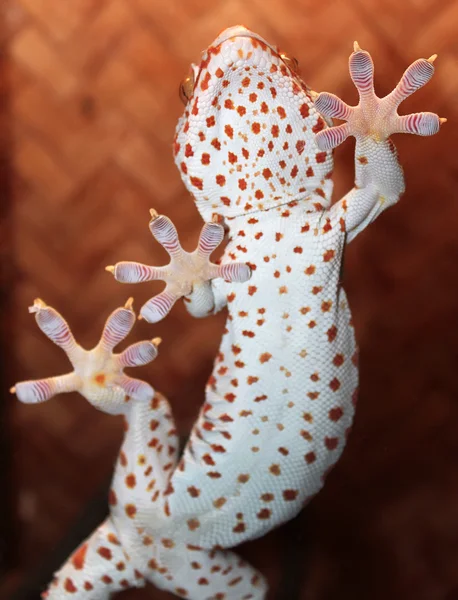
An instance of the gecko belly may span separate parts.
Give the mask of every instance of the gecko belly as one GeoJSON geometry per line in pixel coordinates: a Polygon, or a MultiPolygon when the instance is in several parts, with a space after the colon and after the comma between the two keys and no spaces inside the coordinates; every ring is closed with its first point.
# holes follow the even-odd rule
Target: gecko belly
{"type": "Polygon", "coordinates": [[[196,519],[199,524],[192,536],[184,530],[181,534],[205,547],[216,545],[228,547],[263,534],[275,526],[293,517],[322,486],[325,474],[341,454],[354,414],[353,399],[357,386],[356,347],[348,302],[339,282],[341,252],[344,236],[334,228],[325,227],[324,235],[315,235],[324,224],[315,216],[315,225],[304,228],[304,219],[292,221],[269,219],[259,225],[266,254],[260,257],[255,242],[241,244],[237,227],[225,254],[235,260],[242,260],[244,255],[255,258],[252,279],[242,287],[232,284],[227,294],[229,315],[221,346],[207,387],[206,402],[192,434],[185,456],[186,470],[176,472],[173,479],[174,493],[170,500],[171,514],[196,519]]]}

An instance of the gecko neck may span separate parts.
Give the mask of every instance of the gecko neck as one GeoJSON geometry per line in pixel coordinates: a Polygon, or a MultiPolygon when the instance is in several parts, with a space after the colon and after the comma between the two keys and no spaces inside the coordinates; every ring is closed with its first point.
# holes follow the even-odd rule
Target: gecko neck
{"type": "Polygon", "coordinates": [[[283,222],[291,219],[291,222],[297,219],[300,219],[306,216],[313,221],[316,217],[318,220],[323,213],[328,210],[329,201],[317,194],[310,194],[300,199],[286,202],[278,206],[266,208],[261,210],[245,213],[224,220],[231,234],[239,230],[242,225],[262,224],[264,222],[278,221],[283,222]]]}

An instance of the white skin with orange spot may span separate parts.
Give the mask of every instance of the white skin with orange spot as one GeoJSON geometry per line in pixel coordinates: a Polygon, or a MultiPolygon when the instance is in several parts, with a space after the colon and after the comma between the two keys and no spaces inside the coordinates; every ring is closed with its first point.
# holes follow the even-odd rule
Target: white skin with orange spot
{"type": "Polygon", "coordinates": [[[197,317],[227,306],[228,318],[222,342],[206,391],[206,400],[167,493],[165,519],[155,524],[159,531],[173,531],[177,538],[210,548],[216,545],[230,547],[261,535],[297,514],[306,501],[320,490],[326,474],[339,458],[352,422],[358,380],[355,339],[350,311],[340,280],[344,247],[386,208],[398,201],[404,190],[404,180],[394,147],[387,137],[393,132],[410,132],[428,136],[440,129],[438,116],[428,113],[400,118],[395,110],[403,99],[430,80],[433,59],[417,61],[411,65],[392,94],[383,99],[376,98],[372,85],[373,67],[369,54],[356,47],[350,58],[350,73],[360,93],[360,105],[350,108],[332,94],[313,94],[283,59],[278,50],[242,26],[224,31],[204,53],[200,66],[194,67],[194,88],[186,90],[188,102],[177,129],[174,147],[176,163],[203,219],[223,218],[230,232],[222,264],[246,262],[251,268],[251,278],[245,283],[230,283],[220,279],[194,285],[187,307],[197,317]],[[356,136],[356,187],[332,206],[332,149],[350,135],[356,136]],[[331,128],[316,108],[327,118],[335,116],[347,121],[345,125],[331,128]],[[189,519],[196,519],[200,526],[189,529],[189,519]]]}
{"type": "Polygon", "coordinates": [[[125,435],[109,493],[110,515],[75,552],[56,574],[53,582],[42,596],[52,600],[101,600],[109,598],[114,592],[131,587],[143,587],[147,581],[180,597],[196,600],[220,600],[261,599],[265,597],[266,585],[259,573],[232,552],[204,550],[190,545],[169,535],[155,536],[154,525],[157,515],[162,513],[162,497],[169,484],[169,474],[177,465],[179,444],[174,423],[167,400],[144,382],[123,376],[121,369],[149,363],[156,357],[158,340],[139,342],[130,346],[119,355],[111,351],[129,332],[136,320],[131,301],[111,314],[107,321],[99,344],[91,351],[83,350],[75,341],[68,325],[61,315],[38,299],[32,308],[39,326],[46,335],[66,351],[75,369],[72,374],[48,379],[18,383],[13,390],[21,401],[29,403],[42,402],[63,391],[79,391],[95,407],[111,414],[123,415],[125,422],[125,435]],[[126,389],[130,390],[130,396],[126,396],[126,389]]]}

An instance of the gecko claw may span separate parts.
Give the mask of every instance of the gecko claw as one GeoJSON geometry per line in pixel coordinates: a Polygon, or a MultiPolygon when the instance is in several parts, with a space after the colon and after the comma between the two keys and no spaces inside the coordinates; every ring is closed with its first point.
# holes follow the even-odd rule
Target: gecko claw
{"type": "Polygon", "coordinates": [[[124,308],[129,309],[127,310],[131,310],[133,309],[133,305],[134,299],[133,297],[129,297],[124,306],[124,308]]]}
{"type": "Polygon", "coordinates": [[[356,52],[357,52],[361,50],[361,49],[357,41],[354,41],[353,48],[355,53],[356,52]]]}
{"type": "Polygon", "coordinates": [[[113,274],[115,270],[115,267],[113,265],[109,265],[105,267],[105,271],[109,272],[109,273],[113,274]]]}
{"type": "Polygon", "coordinates": [[[43,309],[47,307],[46,303],[42,300],[39,298],[35,298],[32,306],[28,307],[28,312],[32,314],[38,312],[43,309]]]}
{"type": "Polygon", "coordinates": [[[9,389],[9,391],[11,394],[15,394],[16,392],[16,388],[17,387],[13,386],[9,389]]]}
{"type": "Polygon", "coordinates": [[[449,119],[440,117],[439,120],[439,121],[441,125],[445,124],[448,120],[449,119]]]}
{"type": "Polygon", "coordinates": [[[438,54],[434,54],[428,58],[427,61],[428,62],[431,64],[433,64],[438,57],[438,54]]]}

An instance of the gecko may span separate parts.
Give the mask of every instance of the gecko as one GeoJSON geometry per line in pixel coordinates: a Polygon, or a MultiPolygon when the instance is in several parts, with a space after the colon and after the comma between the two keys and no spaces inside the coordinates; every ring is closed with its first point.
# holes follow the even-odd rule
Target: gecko
{"type": "Polygon", "coordinates": [[[397,203],[404,191],[403,172],[390,136],[395,133],[410,133],[425,136],[435,134],[445,120],[429,112],[400,116],[397,110],[402,101],[431,80],[435,56],[411,63],[392,92],[382,99],[374,92],[374,66],[370,54],[355,43],[348,69],[359,94],[359,105],[352,107],[333,94],[313,92],[299,75],[298,62],[241,25],[224,30],[203,54],[199,65],[193,65],[180,90],[186,107],[177,127],[174,143],[174,160],[204,222],[223,222],[229,234],[221,265],[246,264],[251,270],[230,281],[209,276],[208,264],[181,249],[176,229],[166,216],[153,215],[152,232],[172,257],[168,266],[156,268],[125,260],[109,268],[118,281],[129,284],[162,278],[168,287],[141,307],[141,316],[153,323],[163,318],[181,295],[190,313],[199,318],[227,307],[227,319],[222,340],[205,392],[205,401],[179,463],[164,494],[161,531],[173,530],[177,537],[205,548],[230,547],[257,537],[295,516],[323,485],[327,474],[342,454],[353,420],[358,388],[357,348],[352,317],[341,279],[344,248],[384,210],[397,203]],[[355,187],[337,202],[332,202],[333,149],[350,136],[355,136],[355,187]],[[332,117],[345,122],[333,127],[332,117]],[[186,271],[186,285],[180,286],[186,271]]]}
{"type": "Polygon", "coordinates": [[[132,344],[119,354],[113,353],[113,348],[125,338],[133,327],[136,318],[131,299],[108,317],[99,342],[93,350],[86,350],[77,344],[68,324],[56,310],[37,298],[29,311],[34,313],[39,328],[55,343],[65,351],[74,368],[69,374],[39,380],[19,382],[12,389],[21,401],[27,403],[41,403],[59,393],[77,391],[98,410],[123,417],[124,438],[108,495],[109,515],[79,547],[55,575],[54,579],[42,596],[48,600],[106,600],[116,592],[133,587],[142,587],[148,582],[179,597],[194,600],[235,600],[264,599],[267,587],[264,578],[245,561],[232,552],[219,550],[206,551],[169,535],[156,536],[154,525],[162,494],[168,486],[169,474],[176,466],[179,456],[179,442],[174,421],[166,398],[147,383],[124,374],[124,368],[148,364],[156,358],[160,337],[132,344]]]}

